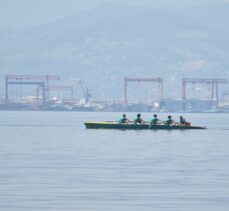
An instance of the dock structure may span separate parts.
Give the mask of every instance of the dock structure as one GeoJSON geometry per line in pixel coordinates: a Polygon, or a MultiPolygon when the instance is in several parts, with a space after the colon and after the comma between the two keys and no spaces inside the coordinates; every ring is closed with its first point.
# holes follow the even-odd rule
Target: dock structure
{"type": "Polygon", "coordinates": [[[124,103],[126,107],[128,104],[128,83],[131,82],[138,82],[138,83],[142,82],[159,83],[160,85],[160,96],[162,101],[163,97],[163,79],[159,77],[155,78],[133,78],[125,77],[124,80],[124,103]]]}
{"type": "Polygon", "coordinates": [[[218,78],[183,78],[182,81],[182,92],[183,108],[184,112],[186,109],[187,91],[187,84],[198,84],[196,83],[210,84],[211,86],[211,99],[213,105],[214,97],[216,97],[216,105],[218,108],[219,104],[219,84],[228,84],[228,81],[226,79],[218,78]]]}
{"type": "MultiPolygon", "coordinates": [[[[49,96],[49,90],[47,89],[49,86],[49,80],[60,80],[60,77],[56,75],[51,76],[49,75],[6,75],[5,78],[5,104],[7,105],[9,102],[9,86],[12,85],[32,85],[37,86],[36,93],[36,100],[37,104],[39,104],[39,89],[42,89],[42,101],[44,104],[47,98],[48,100],[49,96]]],[[[38,108],[39,105],[37,105],[38,108]]]]}

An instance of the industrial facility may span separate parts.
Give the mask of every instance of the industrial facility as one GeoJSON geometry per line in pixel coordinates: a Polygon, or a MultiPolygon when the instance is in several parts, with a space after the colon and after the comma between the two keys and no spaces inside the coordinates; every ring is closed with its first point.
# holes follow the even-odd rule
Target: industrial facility
{"type": "Polygon", "coordinates": [[[67,110],[92,111],[94,107],[89,105],[89,100],[91,96],[88,89],[85,84],[82,80],[77,81],[77,84],[79,84],[82,91],[83,99],[78,100],[74,98],[74,87],[67,85],[54,85],[53,82],[56,81],[60,81],[60,76],[56,75],[5,75],[5,94],[0,105],[0,109],[9,110],[67,110]],[[25,96],[22,95],[22,87],[26,86],[30,88],[26,88],[27,95],[29,92],[29,95],[25,96]],[[14,88],[12,87],[16,87],[17,93],[12,96],[10,91],[14,88]],[[31,90],[31,86],[35,88],[32,89],[31,90]],[[55,95],[52,94],[55,93],[55,95]]]}
{"type": "Polygon", "coordinates": [[[126,111],[134,112],[138,111],[153,112],[207,112],[212,113],[225,112],[229,112],[229,92],[225,90],[220,91],[220,85],[227,85],[228,81],[223,78],[182,78],[180,86],[180,98],[175,99],[171,98],[165,98],[164,91],[165,83],[162,77],[149,77],[141,78],[125,77],[123,85],[124,94],[122,100],[109,100],[105,101],[98,98],[92,98],[92,94],[84,81],[77,78],[71,78],[75,87],[67,85],[60,85],[61,78],[57,75],[5,75],[5,89],[0,100],[0,110],[38,110],[61,111],[117,111],[121,112],[126,111]],[[135,99],[130,99],[128,87],[129,83],[141,83],[142,87],[146,83],[158,84],[156,91],[158,94],[156,99],[148,99],[147,102],[140,102],[135,99]],[[76,88],[82,91],[82,97],[77,99],[75,96],[74,91],[76,88]],[[206,87],[201,87],[204,94],[196,96],[195,93],[199,93],[200,85],[206,85],[206,87]],[[26,87],[25,91],[26,95],[21,91],[26,87]]]}

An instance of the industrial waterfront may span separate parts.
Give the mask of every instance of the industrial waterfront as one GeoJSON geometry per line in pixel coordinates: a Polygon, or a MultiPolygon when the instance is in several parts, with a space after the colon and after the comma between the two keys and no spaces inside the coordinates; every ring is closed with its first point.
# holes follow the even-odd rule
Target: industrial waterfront
{"type": "MultiPolygon", "coordinates": [[[[165,97],[164,89],[166,85],[162,77],[143,77],[145,78],[127,77],[123,78],[123,94],[119,93],[123,96],[121,99],[114,99],[104,100],[92,95],[93,90],[90,90],[90,84],[85,83],[83,80],[75,78],[70,78],[74,83],[75,87],[68,84],[63,86],[61,83],[61,77],[57,75],[5,75],[5,90],[1,90],[2,96],[0,103],[0,110],[15,110],[60,111],[96,111],[131,112],[131,111],[135,112],[139,111],[144,112],[183,112],[196,113],[200,112],[215,113],[220,113],[229,112],[229,92],[227,79],[223,78],[183,78],[180,83],[180,90],[177,90],[181,96],[177,99],[165,97]],[[130,83],[135,83],[143,85],[147,84],[157,84],[157,96],[148,99],[144,101],[140,101],[135,98],[129,98],[129,91],[128,87],[130,83]],[[195,97],[189,96],[190,92],[194,92],[198,93],[201,88],[204,92],[204,96],[199,95],[195,97]],[[81,95],[76,98],[74,92],[77,87],[77,92],[81,92],[81,95]],[[27,89],[23,92],[22,91],[22,87],[27,89]],[[10,92],[13,88],[14,93],[10,92]],[[29,89],[30,95],[27,94],[29,89]],[[224,86],[223,90],[220,86],[224,86]]],[[[169,92],[165,94],[169,97],[169,92]]]]}
{"type": "Polygon", "coordinates": [[[159,1],[147,0],[33,0],[0,0],[0,211],[229,211],[229,141],[229,28],[226,23],[229,18],[229,0],[163,0],[159,1]]]}

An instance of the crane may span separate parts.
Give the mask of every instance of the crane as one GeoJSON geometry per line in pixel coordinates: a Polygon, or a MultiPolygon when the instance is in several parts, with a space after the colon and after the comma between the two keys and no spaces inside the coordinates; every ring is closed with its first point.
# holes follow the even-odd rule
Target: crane
{"type": "Polygon", "coordinates": [[[75,78],[72,78],[72,80],[76,82],[76,85],[80,85],[81,88],[83,92],[83,96],[85,100],[86,105],[88,103],[91,96],[92,96],[90,92],[89,91],[89,90],[83,80],[75,78]]]}
{"type": "Polygon", "coordinates": [[[155,83],[155,82],[160,84],[160,89],[161,101],[163,98],[163,79],[158,77],[159,78],[129,78],[125,77],[124,80],[124,103],[126,107],[128,104],[128,97],[127,92],[128,82],[151,82],[155,83]]]}
{"type": "MultiPolygon", "coordinates": [[[[185,101],[187,100],[187,84],[189,83],[194,84],[198,83],[211,84],[212,88],[211,89],[211,100],[213,105],[214,95],[214,91],[216,95],[216,105],[218,108],[219,104],[219,90],[218,85],[221,84],[228,84],[228,81],[226,79],[222,78],[211,78],[213,79],[205,78],[183,78],[182,81],[182,100],[185,101]]],[[[185,103],[184,101],[183,108],[185,111],[185,103]]]]}
{"type": "MultiPolygon", "coordinates": [[[[18,75],[6,75],[5,78],[5,104],[8,104],[9,102],[9,85],[37,85],[41,87],[44,89],[49,86],[49,80],[60,80],[60,77],[57,75],[18,75]]],[[[46,102],[46,96],[48,100],[49,97],[49,92],[47,92],[47,97],[45,94],[45,91],[43,94],[43,102],[46,102]]]]}

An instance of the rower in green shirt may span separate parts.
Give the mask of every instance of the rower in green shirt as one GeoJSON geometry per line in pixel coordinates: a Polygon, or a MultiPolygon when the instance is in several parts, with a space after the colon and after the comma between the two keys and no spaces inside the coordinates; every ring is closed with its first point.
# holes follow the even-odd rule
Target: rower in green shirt
{"type": "Polygon", "coordinates": [[[120,123],[124,124],[130,122],[128,121],[131,121],[126,118],[126,114],[123,114],[121,119],[119,120],[119,124],[120,123]]]}
{"type": "Polygon", "coordinates": [[[151,122],[151,125],[155,125],[159,123],[159,119],[157,118],[157,114],[152,115],[155,117],[151,120],[150,124],[151,122]]]}
{"type": "Polygon", "coordinates": [[[141,114],[137,114],[137,118],[134,120],[134,124],[143,124],[144,122],[145,121],[141,118],[141,114]]]}
{"type": "Polygon", "coordinates": [[[172,125],[174,123],[174,119],[173,121],[171,116],[168,116],[168,120],[164,123],[167,125],[172,125]]]}

